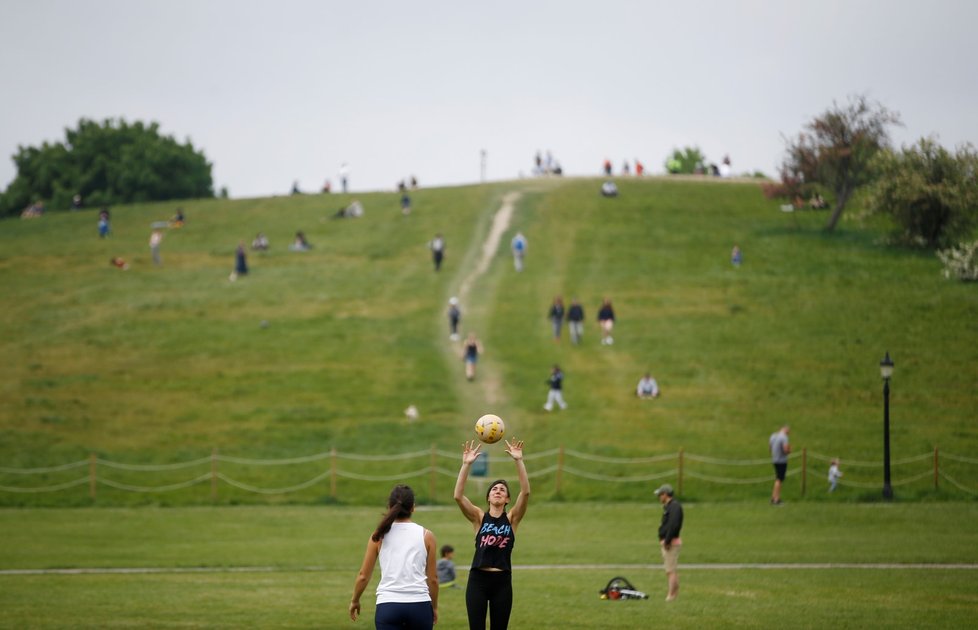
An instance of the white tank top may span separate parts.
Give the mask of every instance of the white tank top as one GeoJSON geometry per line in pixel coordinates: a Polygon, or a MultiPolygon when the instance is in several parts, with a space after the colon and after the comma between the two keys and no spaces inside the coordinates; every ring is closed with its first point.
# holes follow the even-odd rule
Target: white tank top
{"type": "Polygon", "coordinates": [[[416,523],[409,522],[395,523],[382,540],[379,555],[381,574],[381,579],[377,589],[376,603],[411,603],[431,600],[426,579],[427,553],[424,540],[424,528],[416,523]]]}

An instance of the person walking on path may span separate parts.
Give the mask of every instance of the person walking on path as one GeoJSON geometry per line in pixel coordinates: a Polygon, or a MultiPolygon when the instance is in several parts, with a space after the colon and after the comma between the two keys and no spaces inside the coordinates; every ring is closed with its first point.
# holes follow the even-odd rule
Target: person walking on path
{"type": "Polygon", "coordinates": [[[553,337],[555,342],[559,342],[561,337],[561,331],[565,310],[563,301],[561,296],[557,295],[554,299],[548,313],[548,317],[551,321],[553,332],[553,337]]]}
{"type": "Polygon", "coordinates": [[[682,544],[680,534],[683,523],[683,512],[681,504],[674,497],[672,485],[665,484],[655,490],[655,494],[663,506],[663,514],[658,533],[661,553],[667,578],[668,588],[666,602],[673,601],[678,595],[679,586],[678,571],[678,559],[682,544]]]}
{"type": "Polygon", "coordinates": [[[562,384],[564,376],[559,366],[555,364],[552,369],[551,374],[547,382],[549,386],[548,396],[544,408],[547,412],[552,411],[555,401],[562,410],[568,408],[562,394],[562,384]]]}
{"type": "Polygon", "coordinates": [[[439,271],[444,257],[445,242],[444,239],[439,232],[429,243],[429,249],[431,249],[435,272],[439,271]]]}
{"type": "Polygon", "coordinates": [[[612,345],[614,341],[612,334],[615,322],[615,313],[610,299],[605,298],[598,313],[598,321],[601,331],[602,336],[601,345],[612,345]]]}
{"type": "Polygon", "coordinates": [[[370,580],[376,563],[380,561],[381,577],[376,594],[375,628],[407,628],[421,630],[431,630],[437,619],[439,585],[436,570],[436,541],[434,533],[411,521],[415,506],[414,491],[407,485],[396,485],[389,496],[387,512],[368,541],[364,558],[356,579],[349,609],[350,618],[355,622],[362,611],[360,599],[370,580]]]}
{"type": "Polygon", "coordinates": [[[527,240],[521,232],[517,232],[511,242],[511,249],[513,257],[515,270],[518,272],[522,271],[524,267],[524,259],[528,246],[527,240]]]}
{"type": "Polygon", "coordinates": [[[454,491],[454,498],[465,518],[472,524],[475,534],[475,551],[466,589],[466,606],[470,630],[485,630],[487,611],[489,616],[491,630],[507,630],[513,602],[511,558],[517,530],[525,515],[530,495],[529,477],[524,462],[523,441],[506,441],[506,451],[515,462],[520,486],[520,491],[511,509],[507,512],[506,508],[511,498],[508,484],[503,478],[490,483],[486,496],[488,511],[476,506],[464,495],[464,488],[472,464],[478,457],[481,446],[474,441],[463,444],[462,462],[454,491]]]}
{"type": "Polygon", "coordinates": [[[450,339],[456,342],[459,338],[458,330],[461,314],[458,304],[459,304],[458,298],[453,296],[449,300],[449,305],[447,313],[450,326],[450,339]]]}
{"type": "Polygon", "coordinates": [[[567,314],[568,327],[571,337],[572,343],[576,345],[580,343],[583,335],[584,325],[583,327],[584,315],[583,308],[577,299],[573,299],[567,314]]]}
{"type": "Polygon", "coordinates": [[[474,333],[470,332],[465,342],[463,350],[463,358],[465,365],[465,373],[467,380],[471,381],[475,379],[476,367],[479,356],[483,351],[481,344],[474,333]]]}
{"type": "Polygon", "coordinates": [[[789,455],[791,451],[791,447],[789,443],[789,437],[790,427],[785,424],[780,430],[772,434],[769,439],[769,444],[775,475],[771,498],[771,504],[778,505],[782,504],[781,495],[782,486],[786,475],[789,455]]]}

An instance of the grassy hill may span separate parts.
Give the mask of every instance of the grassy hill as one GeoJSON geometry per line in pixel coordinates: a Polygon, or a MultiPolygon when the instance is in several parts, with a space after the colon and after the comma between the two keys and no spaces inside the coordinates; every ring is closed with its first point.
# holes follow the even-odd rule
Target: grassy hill
{"type": "MultiPolygon", "coordinates": [[[[699,480],[685,488],[689,498],[765,496],[768,484],[745,484],[771,472],[765,464],[767,436],[784,422],[792,425],[792,443],[809,450],[821,497],[824,455],[862,464],[881,460],[882,400],[878,363],[887,350],[896,362],[891,401],[892,443],[895,460],[941,451],[973,459],[978,443],[978,293],[973,286],[944,280],[934,256],[882,245],[883,226],[848,219],[835,235],[822,232],[822,214],[783,215],[753,184],[645,178],[619,181],[620,198],[600,198],[597,180],[534,180],[414,192],[413,214],[403,216],[395,193],[360,194],[367,213],[361,219],[331,219],[351,194],[183,203],[187,224],[166,232],[160,268],[152,265],[148,244],[151,224],[174,214],[174,203],[113,208],[111,237],[98,239],[95,210],[0,223],[0,388],[0,468],[47,467],[98,456],[132,464],[171,464],[220,454],[272,460],[327,452],[381,455],[430,449],[455,453],[480,414],[490,410],[506,418],[510,434],[526,440],[528,455],[558,447],[607,458],[638,458],[679,452],[763,464],[717,468],[700,462],[700,475],[744,477],[744,486],[699,480]],[[475,277],[463,302],[463,331],[476,331],[486,348],[475,383],[464,381],[458,344],[449,341],[445,306],[472,273],[504,194],[520,192],[513,217],[485,274],[475,277]],[[583,301],[589,326],[581,346],[552,341],[545,313],[555,294],[583,301]],[[229,282],[235,246],[262,231],[272,240],[269,252],[249,252],[250,275],[229,282]],[[542,409],[550,365],[562,365],[569,410],[549,414],[542,409]],[[614,346],[600,346],[594,317],[604,296],[613,300],[618,318],[614,346]],[[507,243],[518,228],[530,240],[526,269],[515,273],[507,243]],[[647,369],[657,378],[664,395],[653,403],[634,398],[635,383],[647,369]],[[448,241],[443,271],[434,273],[427,244],[437,231],[448,241]],[[290,252],[287,247],[298,229],[315,245],[310,252],[290,252]],[[744,250],[744,265],[732,268],[728,254],[735,243],[744,250]],[[108,265],[114,255],[128,259],[128,272],[108,265]],[[411,423],[402,412],[413,403],[421,412],[411,423]]],[[[628,482],[629,477],[667,469],[675,463],[612,467],[580,460],[593,477],[564,477],[560,498],[647,499],[649,483],[628,482]]],[[[433,463],[445,472],[431,479],[434,501],[449,501],[456,461],[435,455],[412,461],[339,460],[344,468],[370,478],[409,472],[433,463]]],[[[288,466],[246,467],[222,462],[222,471],[252,485],[279,489],[312,478],[329,465],[320,460],[288,466]]],[[[902,497],[978,495],[978,465],[944,460],[963,490],[925,478],[900,488],[902,497]]],[[[171,492],[139,493],[99,487],[99,503],[209,501],[207,483],[171,492]]],[[[263,496],[222,485],[221,501],[330,501],[328,482],[292,493],[263,496]]],[[[87,486],[40,494],[0,492],[0,504],[88,504],[87,486]]],[[[139,471],[112,470],[119,483],[158,486],[208,473],[207,464],[160,473],[149,480],[139,471]]],[[[373,502],[391,482],[342,478],[340,501],[373,502]]],[[[0,486],[42,486],[76,479],[85,469],[29,476],[0,471],[0,486]]],[[[877,467],[848,468],[849,498],[876,496],[877,467]]],[[[558,495],[555,474],[539,474],[533,488],[544,498],[558,495]]],[[[531,461],[530,473],[554,465],[554,457],[531,461]]],[[[897,476],[919,476],[925,462],[897,476]]],[[[428,475],[407,482],[426,488],[428,475]]]]}

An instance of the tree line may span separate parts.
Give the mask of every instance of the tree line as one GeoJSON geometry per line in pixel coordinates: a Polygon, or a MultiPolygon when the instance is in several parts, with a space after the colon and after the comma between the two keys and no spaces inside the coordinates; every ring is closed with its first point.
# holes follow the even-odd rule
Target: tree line
{"type": "Polygon", "coordinates": [[[98,207],[127,203],[192,198],[213,197],[212,164],[188,141],[180,144],[173,137],[160,134],[158,123],[127,122],[122,119],[107,119],[100,123],[82,118],[75,129],[66,129],[64,141],[20,148],[12,157],[18,171],[15,179],[0,196],[0,216],[17,215],[33,204],[42,204],[54,210],[65,210],[81,206],[98,207]]]}
{"type": "Polygon", "coordinates": [[[932,248],[948,247],[973,237],[978,221],[978,155],[972,145],[966,144],[951,152],[932,138],[925,138],[898,150],[891,145],[889,129],[901,123],[899,114],[862,96],[853,96],[846,104],[837,103],[808,122],[797,136],[786,139],[786,153],[780,169],[780,181],[763,187],[767,196],[798,200],[826,192],[833,200],[825,229],[833,231],[855,192],[865,189],[867,211],[889,216],[897,226],[896,241],[932,248]]]}
{"type": "MultiPolygon", "coordinates": [[[[801,200],[826,194],[831,208],[825,229],[833,231],[856,192],[865,190],[868,211],[889,216],[897,227],[897,241],[932,248],[949,248],[973,238],[978,221],[978,155],[970,143],[949,151],[931,138],[923,138],[913,145],[896,151],[891,145],[889,129],[901,123],[899,114],[862,96],[853,96],[845,104],[836,103],[808,122],[796,136],[785,139],[786,151],[780,169],[780,181],[764,184],[763,191],[770,198],[786,198],[797,204],[801,200]]],[[[187,141],[181,144],[172,137],[160,135],[158,124],[109,119],[100,123],[82,118],[75,129],[65,129],[65,141],[20,148],[13,157],[18,175],[0,197],[0,217],[18,214],[33,204],[44,203],[55,209],[189,198],[214,197],[210,162],[187,141]]],[[[707,161],[698,147],[674,151],[666,162],[669,172],[699,172],[707,161]]],[[[978,260],[973,260],[972,271],[978,277],[978,260]]]]}

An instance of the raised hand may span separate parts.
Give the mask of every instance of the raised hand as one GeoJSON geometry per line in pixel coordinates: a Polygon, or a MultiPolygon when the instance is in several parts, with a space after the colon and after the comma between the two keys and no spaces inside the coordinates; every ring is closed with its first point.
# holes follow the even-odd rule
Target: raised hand
{"type": "Polygon", "coordinates": [[[505,443],[507,447],[506,451],[514,460],[518,461],[523,459],[523,446],[524,442],[513,437],[512,441],[506,440],[505,443]]]}
{"type": "Polygon", "coordinates": [[[477,444],[475,440],[472,441],[463,443],[463,452],[462,456],[463,464],[472,464],[477,459],[482,443],[477,444]]]}

